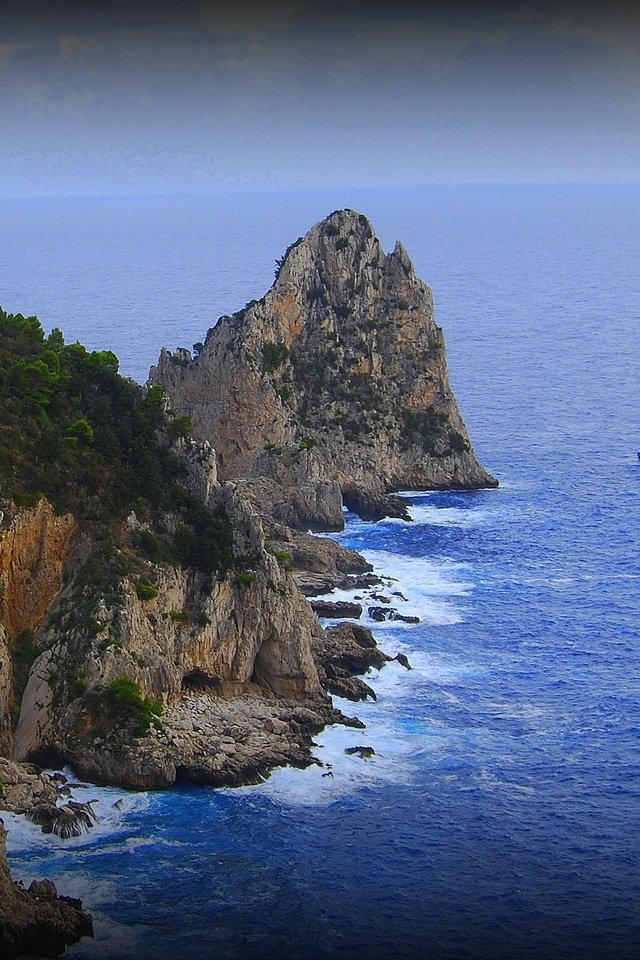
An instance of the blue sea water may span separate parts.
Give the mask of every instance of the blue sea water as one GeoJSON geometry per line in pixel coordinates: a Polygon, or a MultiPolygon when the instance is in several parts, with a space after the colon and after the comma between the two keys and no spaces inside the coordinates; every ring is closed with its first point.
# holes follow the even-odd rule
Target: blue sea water
{"type": "Polygon", "coordinates": [[[444,326],[452,382],[477,452],[502,485],[496,490],[412,495],[413,522],[364,523],[349,515],[341,541],[364,552],[405,598],[401,610],[421,616],[419,625],[375,625],[381,647],[409,656],[411,672],[394,663],[367,678],[378,694],[377,703],[339,705],[365,720],[368,729],[331,728],[317,737],[316,755],[332,767],[277,771],[264,785],[233,790],[181,787],[165,793],[125,794],[119,790],[77,789],[98,798],[102,824],[93,835],[66,842],[44,837],[19,818],[9,818],[11,861],[18,877],[51,876],[66,893],[81,896],[95,917],[96,938],[69,949],[74,960],[189,956],[196,960],[357,960],[628,959],[640,956],[640,711],[638,382],[640,187],[584,185],[294,194],[233,198],[5,202],[0,214],[0,305],[39,317],[93,347],[116,349],[124,372],[142,381],[162,345],[191,345],[220,315],[263,293],[271,283],[273,263],[289,243],[332,209],[349,205],[369,215],[387,250],[400,237],[435,294],[438,322],[444,326]],[[344,753],[345,746],[372,745],[377,754],[368,761],[344,753]]]}

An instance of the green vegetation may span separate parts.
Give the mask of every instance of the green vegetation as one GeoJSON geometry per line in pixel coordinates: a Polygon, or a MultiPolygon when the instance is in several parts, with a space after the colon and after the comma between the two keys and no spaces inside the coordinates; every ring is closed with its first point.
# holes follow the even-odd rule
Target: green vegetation
{"type": "Polygon", "coordinates": [[[276,281],[279,277],[283,266],[291,251],[303,241],[303,237],[300,237],[287,247],[282,257],[275,260],[275,270],[274,275],[276,281]]]}
{"type": "Polygon", "coordinates": [[[60,511],[70,510],[80,517],[106,519],[138,508],[142,498],[151,507],[161,506],[164,492],[179,475],[179,464],[167,447],[158,443],[156,432],[164,420],[156,391],[145,395],[139,386],[118,375],[118,359],[109,351],[88,352],[80,343],[66,345],[60,331],[56,329],[46,338],[37,318],[0,312],[0,484],[6,496],[24,498],[46,495],[60,511]]]}
{"type": "Polygon", "coordinates": [[[146,559],[177,563],[222,576],[233,565],[232,530],[223,507],[212,513],[180,484],[185,469],[171,449],[171,439],[191,433],[192,423],[189,414],[167,419],[163,411],[164,391],[158,384],[146,390],[118,374],[118,360],[110,350],[89,352],[79,343],[67,344],[57,327],[46,337],[37,318],[0,312],[0,490],[20,507],[33,506],[44,494],[59,512],[71,511],[81,524],[92,528],[100,547],[93,563],[97,579],[91,589],[115,588],[113,581],[132,573],[133,559],[126,561],[121,552],[126,540],[121,523],[131,511],[155,529],[134,534],[126,549],[140,552],[146,559]],[[172,515],[180,522],[164,525],[166,517],[172,515]]]}
{"type": "Polygon", "coordinates": [[[142,696],[138,683],[124,673],[111,682],[105,689],[104,694],[113,714],[118,719],[133,726],[134,735],[140,737],[145,736],[148,732],[151,725],[159,729],[160,725],[159,717],[163,714],[163,707],[161,701],[151,698],[142,696]]]}
{"type": "Polygon", "coordinates": [[[266,373],[274,373],[284,362],[288,355],[288,348],[282,343],[275,343],[271,341],[265,341],[261,348],[263,356],[263,368],[266,373]]]}
{"type": "Polygon", "coordinates": [[[449,435],[446,430],[448,417],[445,412],[429,408],[422,410],[413,410],[405,408],[400,411],[401,416],[403,440],[407,444],[420,444],[425,452],[433,456],[442,456],[449,445],[449,435]]]}
{"type": "Polygon", "coordinates": [[[452,451],[458,453],[466,452],[470,450],[470,444],[464,437],[464,436],[457,431],[452,430],[449,434],[449,446],[452,451]]]}
{"type": "Polygon", "coordinates": [[[69,678],[69,688],[72,697],[76,698],[82,696],[88,688],[88,684],[86,678],[82,672],[78,672],[69,678]]]}
{"type": "Polygon", "coordinates": [[[193,422],[191,414],[176,415],[169,423],[168,428],[169,435],[174,439],[180,438],[191,435],[193,432],[193,422]]]}
{"type": "Polygon", "coordinates": [[[233,531],[224,506],[221,504],[212,511],[208,509],[192,494],[182,487],[175,487],[173,494],[173,507],[185,522],[175,530],[173,545],[178,562],[185,567],[192,567],[210,575],[216,571],[221,577],[234,565],[233,546],[233,531]]]}
{"type": "Polygon", "coordinates": [[[159,590],[152,584],[145,580],[140,580],[136,585],[136,591],[138,598],[144,601],[145,600],[155,599],[159,594],[159,590]]]}
{"type": "Polygon", "coordinates": [[[246,585],[250,585],[254,579],[254,575],[251,571],[247,570],[241,570],[236,573],[236,581],[241,584],[246,585]]]}
{"type": "Polygon", "coordinates": [[[284,550],[274,550],[273,555],[277,560],[280,566],[285,570],[289,572],[293,571],[294,568],[293,559],[291,552],[284,550]]]}
{"type": "Polygon", "coordinates": [[[286,403],[293,398],[294,394],[293,388],[290,383],[285,383],[280,387],[276,389],[276,392],[282,402],[286,403]]]}
{"type": "Polygon", "coordinates": [[[146,397],[147,403],[153,406],[161,406],[164,400],[164,387],[160,384],[155,384],[147,387],[146,397]]]}
{"type": "Polygon", "coordinates": [[[175,558],[172,544],[166,539],[149,530],[142,530],[136,532],[132,538],[132,545],[135,550],[153,563],[166,562],[173,562],[175,558]]]}

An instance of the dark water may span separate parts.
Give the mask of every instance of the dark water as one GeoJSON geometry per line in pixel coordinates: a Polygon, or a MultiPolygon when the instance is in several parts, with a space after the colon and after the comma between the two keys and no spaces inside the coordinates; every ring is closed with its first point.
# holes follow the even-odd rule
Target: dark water
{"type": "Polygon", "coordinates": [[[38,313],[46,327],[56,324],[92,346],[116,349],[125,372],[143,380],[162,343],[174,346],[200,340],[218,314],[238,307],[270,286],[273,261],[291,241],[332,209],[346,204],[369,214],[387,249],[400,237],[435,294],[439,321],[445,328],[452,381],[478,453],[502,483],[497,491],[425,494],[414,499],[414,523],[365,524],[351,517],[342,541],[364,551],[408,599],[402,609],[422,616],[416,627],[384,625],[376,630],[382,648],[410,656],[411,673],[394,663],[370,678],[379,702],[345,709],[367,720],[367,731],[331,729],[319,737],[317,753],[333,770],[278,771],[266,785],[233,791],[182,789],[163,794],[126,795],[122,811],[111,807],[122,792],[93,790],[104,818],[97,834],[67,844],[42,837],[29,825],[11,819],[12,862],[19,876],[50,875],[95,912],[97,940],[71,949],[74,958],[302,958],[475,960],[495,958],[628,958],[640,956],[640,710],[638,393],[640,187],[582,187],[290,195],[236,200],[10,202],[0,214],[1,235],[12,239],[0,252],[0,302],[4,308],[38,313]],[[370,762],[343,753],[355,743],[375,746],[370,762]]]}

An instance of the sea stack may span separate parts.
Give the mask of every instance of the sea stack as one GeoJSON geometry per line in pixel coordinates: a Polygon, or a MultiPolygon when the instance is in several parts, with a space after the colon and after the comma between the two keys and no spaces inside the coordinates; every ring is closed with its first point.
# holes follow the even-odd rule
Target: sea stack
{"type": "Polygon", "coordinates": [[[339,210],[327,217],[291,246],[277,265],[275,284],[267,294],[231,316],[222,316],[193,354],[182,348],[173,353],[164,348],[149,380],[162,385],[173,413],[191,415],[194,435],[216,448],[219,479],[240,481],[263,515],[298,529],[342,529],[344,504],[367,520],[404,514],[405,503],[389,494],[395,490],[495,487],[498,483],[477,461],[449,383],[442,330],[435,322],[431,290],[416,276],[410,259],[400,242],[387,256],[366,217],[351,210],[339,210]]]}

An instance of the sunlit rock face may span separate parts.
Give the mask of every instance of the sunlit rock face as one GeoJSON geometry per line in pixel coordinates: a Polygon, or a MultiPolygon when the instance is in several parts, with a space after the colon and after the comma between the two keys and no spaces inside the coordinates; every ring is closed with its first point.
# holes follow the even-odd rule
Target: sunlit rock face
{"type": "Polygon", "coordinates": [[[416,277],[411,261],[400,243],[386,256],[366,217],[346,209],[330,215],[289,248],[278,267],[276,281],[267,295],[230,317],[222,317],[209,332],[201,352],[193,358],[187,350],[163,351],[149,379],[164,386],[171,408],[192,415],[195,436],[211,442],[217,453],[219,478],[249,481],[246,492],[257,497],[263,514],[298,528],[341,529],[343,502],[367,519],[402,513],[402,504],[388,495],[391,490],[496,486],[496,482],[476,460],[449,384],[442,331],[435,323],[431,290],[416,277]]]}

